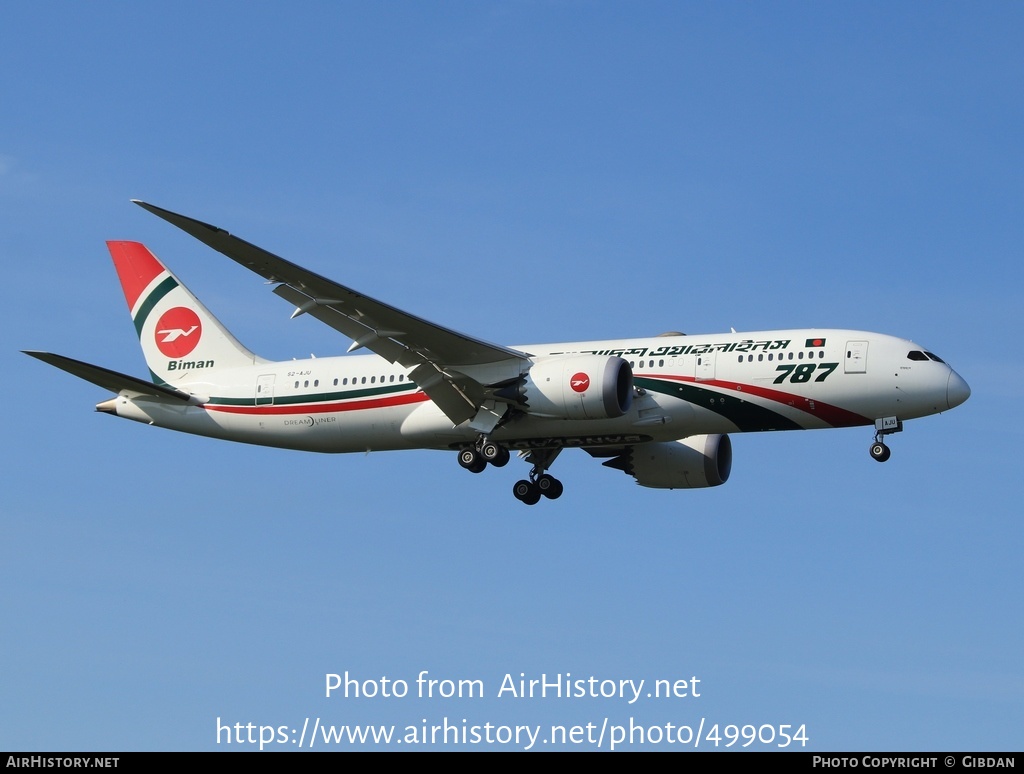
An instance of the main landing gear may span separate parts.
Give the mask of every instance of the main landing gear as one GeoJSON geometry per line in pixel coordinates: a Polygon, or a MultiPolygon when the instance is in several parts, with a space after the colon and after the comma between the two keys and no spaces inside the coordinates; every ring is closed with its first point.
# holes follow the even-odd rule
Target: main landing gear
{"type": "Polygon", "coordinates": [[[875,420],[875,425],[876,433],[872,444],[869,451],[872,458],[879,462],[885,462],[891,457],[891,451],[887,445],[883,441],[884,436],[902,431],[902,421],[895,417],[889,417],[875,420]]]}
{"type": "Polygon", "coordinates": [[[554,500],[561,496],[563,492],[563,485],[559,480],[544,472],[550,467],[561,450],[556,448],[546,450],[533,450],[526,455],[526,461],[533,464],[528,479],[517,481],[513,488],[513,495],[522,502],[528,505],[534,505],[543,497],[554,500]]]}
{"type": "Polygon", "coordinates": [[[527,505],[535,505],[543,496],[551,499],[557,499],[563,492],[563,485],[559,480],[548,474],[535,475],[536,467],[531,472],[529,480],[520,480],[513,486],[513,493],[516,498],[527,505]]]}
{"type": "MultiPolygon", "coordinates": [[[[533,464],[527,479],[517,481],[513,488],[513,495],[524,504],[534,505],[543,497],[556,500],[563,492],[562,482],[545,472],[557,456],[560,449],[553,450],[534,450],[525,455],[526,460],[533,464]]],[[[464,468],[474,473],[480,473],[490,464],[496,467],[504,467],[509,461],[511,455],[507,448],[482,436],[474,445],[464,447],[458,451],[458,462],[464,468]]]]}
{"type": "Polygon", "coordinates": [[[504,467],[510,460],[510,452],[504,447],[486,438],[481,438],[475,445],[462,448],[458,454],[459,465],[473,473],[481,473],[489,463],[496,467],[504,467]]]}

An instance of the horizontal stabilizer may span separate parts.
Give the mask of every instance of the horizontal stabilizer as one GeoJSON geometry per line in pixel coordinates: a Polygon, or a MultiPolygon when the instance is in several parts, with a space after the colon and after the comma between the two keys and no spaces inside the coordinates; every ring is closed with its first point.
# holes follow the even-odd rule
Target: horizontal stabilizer
{"type": "Polygon", "coordinates": [[[147,396],[170,399],[195,405],[198,401],[188,393],[171,387],[162,386],[108,369],[52,353],[33,351],[22,351],[26,354],[115,393],[126,393],[130,397],[147,396]]]}

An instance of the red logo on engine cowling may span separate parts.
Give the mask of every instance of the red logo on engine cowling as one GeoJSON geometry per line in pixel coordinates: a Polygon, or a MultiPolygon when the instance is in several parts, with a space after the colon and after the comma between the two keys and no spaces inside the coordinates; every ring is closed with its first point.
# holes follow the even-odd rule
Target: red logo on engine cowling
{"type": "Polygon", "coordinates": [[[168,357],[177,358],[186,356],[192,352],[198,344],[202,334],[202,328],[200,318],[193,310],[183,307],[175,307],[165,312],[157,322],[155,330],[155,342],[161,353],[168,357]]]}
{"type": "Polygon", "coordinates": [[[581,393],[587,390],[590,384],[590,378],[586,373],[578,372],[571,377],[570,382],[571,388],[575,391],[581,393]]]}

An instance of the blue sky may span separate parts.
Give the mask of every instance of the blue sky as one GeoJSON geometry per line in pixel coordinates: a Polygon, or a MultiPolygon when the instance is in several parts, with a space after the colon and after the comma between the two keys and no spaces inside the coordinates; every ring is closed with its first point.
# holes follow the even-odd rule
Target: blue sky
{"type": "Polygon", "coordinates": [[[1020,749],[1024,701],[1020,503],[1021,367],[1024,12],[1015,3],[752,4],[456,3],[337,3],[23,4],[7,9],[0,34],[0,249],[6,271],[1,355],[9,398],[0,522],[0,748],[52,750],[248,749],[216,742],[216,722],[296,727],[307,718],[338,724],[515,723],[806,724],[811,750],[1020,749]],[[581,454],[564,453],[554,471],[567,487],[561,500],[526,509],[510,495],[523,463],[473,477],[439,451],[328,457],[234,445],[155,430],[92,412],[105,393],[18,353],[41,348],[142,376],[146,370],[103,240],[143,240],[253,350],[273,359],[342,353],[350,343],[309,317],[295,320],[258,278],[134,206],[130,197],[196,216],[398,307],[485,339],[507,343],[814,326],[863,329],[910,337],[948,360],[974,389],[970,401],[950,414],[909,422],[884,466],[868,458],[869,429],[734,436],[734,475],[724,487],[690,492],[646,490],[581,454]],[[495,695],[505,673],[614,679],[701,679],[702,697],[654,701],[515,699],[495,695]],[[325,699],[324,675],[348,671],[362,679],[481,679],[488,695],[477,700],[325,699]]]}

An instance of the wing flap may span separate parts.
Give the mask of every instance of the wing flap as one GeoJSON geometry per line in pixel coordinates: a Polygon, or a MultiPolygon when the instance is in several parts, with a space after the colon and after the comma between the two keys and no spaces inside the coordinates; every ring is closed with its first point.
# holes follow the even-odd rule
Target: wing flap
{"type": "MultiPolygon", "coordinates": [[[[362,346],[365,346],[390,362],[396,362],[404,366],[412,368],[424,362],[423,358],[402,357],[409,352],[409,348],[399,340],[393,339],[389,333],[379,333],[374,321],[367,318],[347,315],[334,306],[338,302],[334,300],[327,301],[313,297],[289,285],[282,284],[275,288],[274,293],[293,304],[296,308],[335,329],[362,346]]],[[[393,334],[401,336],[405,334],[393,334]]]]}

